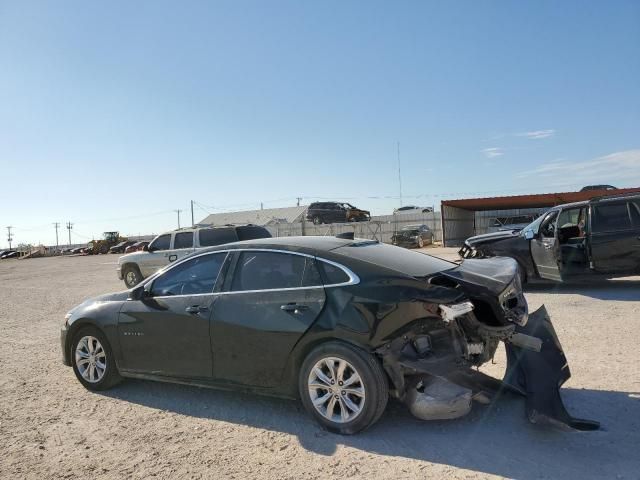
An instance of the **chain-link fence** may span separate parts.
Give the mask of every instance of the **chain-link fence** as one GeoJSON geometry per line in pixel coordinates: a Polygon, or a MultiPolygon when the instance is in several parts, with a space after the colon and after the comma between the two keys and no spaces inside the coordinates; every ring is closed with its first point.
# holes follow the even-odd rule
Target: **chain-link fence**
{"type": "Polygon", "coordinates": [[[386,243],[390,243],[393,234],[404,227],[415,225],[426,225],[434,234],[434,241],[440,242],[442,238],[440,213],[425,213],[379,216],[372,217],[371,221],[365,222],[339,223],[315,225],[309,222],[295,223],[283,223],[265,226],[274,237],[314,235],[323,236],[333,236],[341,233],[354,232],[355,237],[360,238],[374,239],[386,243]]]}

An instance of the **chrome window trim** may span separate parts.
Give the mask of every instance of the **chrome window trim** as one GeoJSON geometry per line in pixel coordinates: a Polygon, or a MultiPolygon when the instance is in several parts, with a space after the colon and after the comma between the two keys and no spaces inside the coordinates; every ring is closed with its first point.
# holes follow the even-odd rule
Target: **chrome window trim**
{"type": "MultiPolygon", "coordinates": [[[[227,253],[227,257],[230,252],[245,252],[250,251],[279,253],[296,255],[314,259],[334,266],[340,269],[349,277],[348,281],[336,284],[332,284],[315,286],[266,289],[229,291],[225,292],[215,292],[189,295],[155,296],[152,298],[178,298],[188,296],[198,296],[211,295],[215,296],[247,293],[270,292],[308,290],[330,288],[355,285],[360,283],[360,277],[347,267],[339,263],[309,254],[298,252],[278,249],[260,248],[240,248],[238,249],[231,249],[219,250],[211,252],[205,252],[185,258],[184,260],[176,263],[162,273],[163,275],[184,262],[201,256],[222,253],[227,253]]],[[[217,283],[220,272],[216,280],[217,283]]],[[[223,265],[227,258],[226,256],[223,265]]]]}

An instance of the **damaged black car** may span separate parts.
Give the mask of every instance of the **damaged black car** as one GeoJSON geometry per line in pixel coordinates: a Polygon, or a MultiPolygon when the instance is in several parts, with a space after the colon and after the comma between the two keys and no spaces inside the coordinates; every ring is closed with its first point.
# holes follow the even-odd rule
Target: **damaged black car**
{"type": "Polygon", "coordinates": [[[570,375],[567,361],[544,307],[530,314],[513,259],[468,260],[459,265],[426,255],[368,240],[331,237],[291,237],[245,241],[204,250],[171,265],[130,290],[88,300],[67,313],[61,333],[63,363],[72,367],[77,378],[88,390],[103,390],[116,384],[124,377],[165,381],[299,398],[310,415],[327,429],[344,434],[353,434],[375,423],[383,413],[390,395],[404,402],[415,416],[424,420],[457,418],[469,412],[475,400],[484,404],[507,390],[525,395],[528,419],[535,423],[548,423],[582,429],[598,428],[596,423],[572,418],[565,409],[558,390],[570,375]],[[491,360],[500,342],[506,345],[508,364],[505,379],[499,380],[480,373],[476,368],[491,360]]]}

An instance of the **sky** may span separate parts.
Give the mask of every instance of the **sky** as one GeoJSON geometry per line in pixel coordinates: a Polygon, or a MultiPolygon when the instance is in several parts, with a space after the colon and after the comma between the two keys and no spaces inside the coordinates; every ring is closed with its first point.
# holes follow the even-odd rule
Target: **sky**
{"type": "MultiPolygon", "coordinates": [[[[13,243],[55,244],[54,222],[73,222],[72,243],[82,243],[111,229],[129,235],[157,233],[177,227],[177,209],[182,210],[181,224],[190,223],[190,200],[196,200],[195,221],[219,211],[287,206],[324,199],[348,201],[375,214],[388,214],[401,204],[438,205],[442,199],[576,190],[585,185],[606,183],[621,187],[640,186],[640,1],[321,1],[83,1],[13,2],[0,0],[0,248],[6,245],[6,226],[13,226],[13,243]],[[398,178],[398,141],[402,184],[402,200],[398,178]]],[[[66,229],[60,229],[60,244],[69,242],[66,229]]]]}

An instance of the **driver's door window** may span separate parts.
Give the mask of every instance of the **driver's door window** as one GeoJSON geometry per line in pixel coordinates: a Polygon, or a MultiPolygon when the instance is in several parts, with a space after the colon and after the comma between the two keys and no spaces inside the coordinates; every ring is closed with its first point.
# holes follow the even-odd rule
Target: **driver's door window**
{"type": "Polygon", "coordinates": [[[152,241],[148,248],[151,251],[158,251],[167,250],[170,248],[171,236],[170,234],[165,234],[158,237],[152,241]]]}
{"type": "Polygon", "coordinates": [[[558,215],[558,211],[551,213],[544,221],[540,229],[540,233],[543,238],[554,238],[556,229],[556,220],[558,215]]]}
{"type": "Polygon", "coordinates": [[[184,295],[188,295],[209,294],[213,292],[220,271],[226,257],[226,253],[215,253],[196,257],[184,262],[169,270],[153,281],[150,292],[153,297],[160,297],[184,295]]]}

